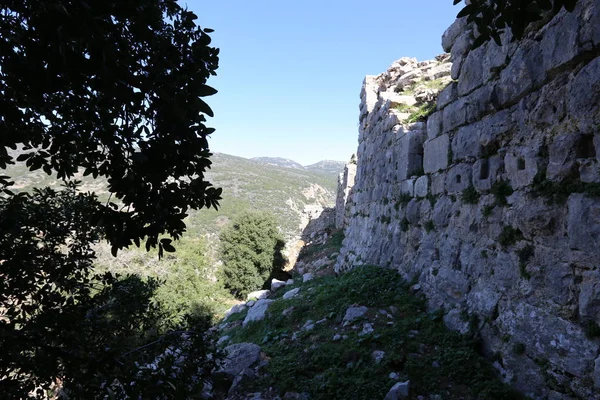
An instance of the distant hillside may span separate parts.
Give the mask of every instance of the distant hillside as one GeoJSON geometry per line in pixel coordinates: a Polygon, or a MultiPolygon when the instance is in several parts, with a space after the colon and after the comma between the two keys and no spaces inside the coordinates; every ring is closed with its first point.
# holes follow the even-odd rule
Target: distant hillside
{"type": "Polygon", "coordinates": [[[254,161],[269,165],[283,167],[287,168],[304,169],[302,165],[292,160],[284,158],[278,157],[255,157],[250,160],[254,161]]]}
{"type": "MultiPolygon", "coordinates": [[[[207,210],[192,211],[186,221],[190,237],[206,234],[213,236],[232,218],[246,210],[262,210],[272,212],[276,216],[285,235],[289,239],[299,234],[305,205],[318,204],[325,207],[333,206],[337,182],[337,173],[327,173],[322,170],[308,170],[296,163],[300,168],[272,165],[259,161],[218,153],[212,156],[213,166],[207,174],[208,179],[214,186],[223,188],[223,199],[219,211],[207,210]]],[[[28,191],[34,187],[45,186],[59,187],[61,182],[39,170],[30,173],[22,163],[10,167],[1,173],[11,176],[15,182],[14,189],[28,191]]],[[[101,199],[107,199],[106,180],[80,176],[75,177],[83,182],[83,191],[95,191],[101,199]]]]}
{"type": "Polygon", "coordinates": [[[346,162],[329,160],[324,160],[317,163],[309,165],[304,167],[306,170],[319,173],[332,174],[336,176],[343,171],[346,162]]]}
{"type": "Polygon", "coordinates": [[[341,161],[325,160],[307,166],[303,166],[295,161],[289,159],[277,157],[255,157],[250,159],[264,164],[288,168],[303,169],[311,172],[320,173],[337,176],[343,170],[345,163],[341,161]]]}

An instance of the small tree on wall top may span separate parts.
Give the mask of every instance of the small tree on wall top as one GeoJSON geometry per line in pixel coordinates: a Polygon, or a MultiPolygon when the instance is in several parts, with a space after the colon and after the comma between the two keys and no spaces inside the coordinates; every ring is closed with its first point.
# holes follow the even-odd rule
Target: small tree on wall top
{"type": "MultiPolygon", "coordinates": [[[[514,41],[522,38],[526,28],[532,23],[543,19],[545,15],[555,15],[564,8],[571,13],[579,0],[469,0],[456,17],[467,17],[468,22],[474,22],[478,28],[479,34],[473,44],[473,49],[492,39],[501,46],[501,34],[508,28],[512,33],[514,41]]],[[[463,0],[454,0],[454,5],[458,4],[463,0]]]]}

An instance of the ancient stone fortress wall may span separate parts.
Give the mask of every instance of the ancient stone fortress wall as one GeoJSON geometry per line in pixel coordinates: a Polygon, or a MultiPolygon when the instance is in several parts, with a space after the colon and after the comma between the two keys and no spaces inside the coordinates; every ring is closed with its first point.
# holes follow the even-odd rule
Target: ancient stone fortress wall
{"type": "Polygon", "coordinates": [[[451,52],[452,65],[442,56],[427,63],[405,58],[396,62],[383,75],[366,77],[361,91],[360,126],[356,182],[351,190],[345,242],[335,268],[340,271],[362,263],[396,268],[427,296],[431,308],[444,308],[446,324],[460,331],[478,330],[484,342],[484,350],[505,379],[530,396],[540,399],[600,399],[600,0],[580,0],[575,13],[562,12],[550,21],[531,30],[524,40],[499,47],[492,42],[469,52],[474,31],[458,19],[443,36],[443,50],[451,52]],[[423,123],[417,118],[444,79],[452,82],[437,96],[437,110],[423,123]]]}

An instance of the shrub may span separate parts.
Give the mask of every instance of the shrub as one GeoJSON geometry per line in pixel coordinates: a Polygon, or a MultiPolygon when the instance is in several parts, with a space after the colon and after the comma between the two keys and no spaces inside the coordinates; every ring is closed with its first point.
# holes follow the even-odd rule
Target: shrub
{"type": "Polygon", "coordinates": [[[241,215],[221,232],[220,256],[223,263],[221,278],[225,287],[236,297],[243,298],[248,292],[258,289],[264,285],[272,273],[283,268],[286,261],[282,253],[285,244],[273,216],[265,213],[246,213],[241,215]]]}

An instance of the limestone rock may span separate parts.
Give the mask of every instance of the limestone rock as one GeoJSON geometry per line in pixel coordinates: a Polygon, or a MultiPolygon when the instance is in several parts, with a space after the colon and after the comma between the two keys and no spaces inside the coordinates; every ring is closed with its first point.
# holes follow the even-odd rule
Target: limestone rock
{"type": "Polygon", "coordinates": [[[405,382],[399,382],[394,385],[385,396],[384,400],[398,400],[405,399],[409,398],[410,392],[410,380],[405,382]]]}
{"type": "Polygon", "coordinates": [[[217,372],[226,375],[231,380],[232,380],[245,369],[257,364],[261,358],[261,350],[258,345],[251,343],[239,343],[228,346],[224,348],[225,357],[222,361],[217,372]]]}
{"type": "Polygon", "coordinates": [[[243,326],[246,326],[249,322],[261,320],[265,318],[266,312],[268,308],[273,301],[268,299],[261,299],[256,302],[253,307],[249,310],[247,315],[243,322],[243,326]]]}
{"type": "Polygon", "coordinates": [[[350,324],[357,320],[361,318],[367,313],[368,309],[367,307],[363,306],[353,306],[349,308],[348,308],[343,319],[343,324],[346,325],[350,324]]]}
{"type": "Polygon", "coordinates": [[[280,288],[286,285],[286,282],[279,280],[278,280],[274,278],[271,283],[271,291],[274,292],[280,288]]]}
{"type": "Polygon", "coordinates": [[[247,295],[247,299],[250,300],[258,300],[267,298],[270,294],[270,290],[260,290],[251,292],[247,295]]]}
{"type": "Polygon", "coordinates": [[[283,296],[284,299],[290,299],[297,296],[300,291],[300,288],[295,288],[285,293],[283,296]]]}

